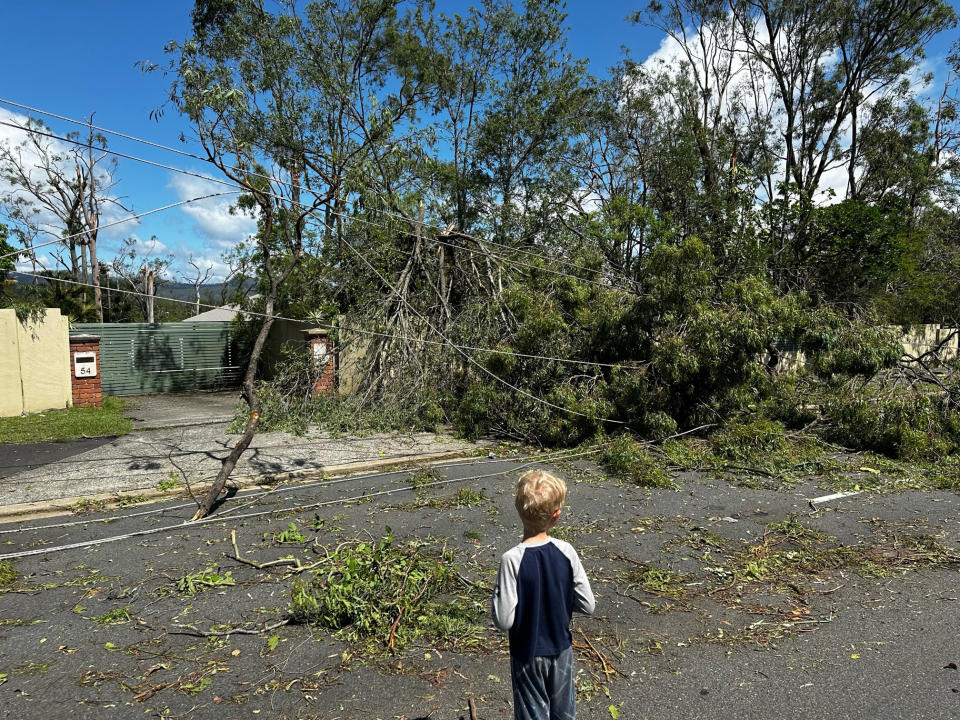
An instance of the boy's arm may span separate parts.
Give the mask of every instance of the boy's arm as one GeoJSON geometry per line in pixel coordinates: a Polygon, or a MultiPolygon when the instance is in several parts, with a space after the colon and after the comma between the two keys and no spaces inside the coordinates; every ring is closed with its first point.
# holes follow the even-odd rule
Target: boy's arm
{"type": "Polygon", "coordinates": [[[584,614],[593,615],[595,608],[595,599],[590,584],[578,555],[572,548],[571,566],[573,575],[574,595],[574,609],[584,614]]]}
{"type": "Polygon", "coordinates": [[[518,602],[517,585],[517,577],[521,555],[515,556],[513,552],[508,552],[502,557],[494,591],[491,600],[491,615],[495,624],[499,629],[507,631],[512,628],[518,602]]]}

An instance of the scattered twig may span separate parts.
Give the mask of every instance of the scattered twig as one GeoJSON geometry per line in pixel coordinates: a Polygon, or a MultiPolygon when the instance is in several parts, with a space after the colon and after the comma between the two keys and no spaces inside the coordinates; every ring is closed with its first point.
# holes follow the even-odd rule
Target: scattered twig
{"type": "Polygon", "coordinates": [[[167,688],[177,685],[178,681],[174,681],[170,682],[166,682],[155,685],[139,693],[133,697],[133,700],[138,703],[147,700],[157,693],[167,688]]]}
{"type": "MultiPolygon", "coordinates": [[[[191,499],[200,507],[200,502],[196,497],[192,489],[190,481],[187,474],[174,458],[174,451],[177,447],[172,447],[168,453],[167,458],[170,463],[177,469],[183,479],[187,491],[191,499]]],[[[185,431],[181,428],[179,447],[182,447],[184,443],[185,431]]]]}
{"type": "Polygon", "coordinates": [[[822,591],[818,591],[818,594],[822,596],[832,594],[845,586],[845,583],[842,583],[831,589],[822,591]]]}
{"type": "Polygon", "coordinates": [[[648,440],[640,441],[640,444],[644,444],[655,445],[669,440],[674,439],[712,427],[716,426],[716,423],[707,423],[685,431],[677,433],[655,440],[648,440]]]}

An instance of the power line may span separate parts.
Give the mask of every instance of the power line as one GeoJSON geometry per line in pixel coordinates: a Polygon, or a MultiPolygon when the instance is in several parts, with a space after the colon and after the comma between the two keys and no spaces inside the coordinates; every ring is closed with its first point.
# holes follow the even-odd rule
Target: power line
{"type": "Polygon", "coordinates": [[[138,157],[110,149],[61,136],[54,133],[34,128],[27,127],[6,121],[0,120],[0,125],[80,146],[85,147],[90,147],[98,151],[171,171],[233,188],[246,189],[235,183],[210,176],[138,157]]]}
{"type": "MultiPolygon", "coordinates": [[[[614,363],[602,363],[561,358],[461,345],[449,341],[445,342],[430,341],[423,339],[340,326],[344,330],[365,334],[437,345],[448,345],[460,349],[542,360],[549,360],[580,365],[615,368],[620,367],[627,368],[636,367],[632,364],[614,363]]],[[[226,181],[114,151],[106,148],[97,148],[102,151],[115,154],[118,156],[218,183],[242,191],[247,189],[235,183],[226,181]]],[[[28,132],[33,132],[55,139],[76,144],[83,143],[50,133],[6,122],[0,120],[0,125],[4,125],[28,132]]],[[[62,278],[46,276],[20,271],[14,271],[20,274],[79,286],[94,287],[90,284],[62,278]]],[[[116,288],[111,288],[111,292],[117,292],[144,297],[151,297],[198,306],[195,302],[159,296],[150,296],[144,293],[116,288]]],[[[245,311],[247,315],[286,320],[296,322],[309,322],[309,319],[297,319],[276,315],[269,315],[252,311],[245,311]]],[[[343,215],[344,219],[385,227],[384,225],[352,216],[343,215]]],[[[298,203],[272,193],[262,194],[305,207],[310,207],[303,203],[298,203]]],[[[213,308],[218,307],[200,302],[199,306],[213,308]]],[[[351,244],[346,243],[354,252],[359,253],[351,244]]],[[[573,279],[585,280],[576,276],[567,275],[573,279]]],[[[52,272],[40,262],[46,272],[52,272]]],[[[320,221],[321,226],[327,226],[320,221]]]]}
{"type": "MultiPolygon", "coordinates": [[[[0,103],[93,129],[106,134],[115,136],[206,163],[210,162],[210,158],[118,131],[73,118],[19,103],[0,97],[0,103]]],[[[519,248],[490,240],[482,240],[462,231],[448,232],[446,228],[428,223],[420,223],[426,227],[439,231],[446,236],[457,236],[531,256],[547,261],[601,275],[602,270],[571,262],[562,258],[548,257],[523,248],[519,248]]],[[[235,165],[224,165],[227,169],[274,182],[287,187],[292,187],[291,183],[272,176],[235,165]]],[[[402,214],[382,208],[367,208],[375,212],[379,212],[409,222],[409,218],[402,214]]],[[[617,275],[619,279],[632,283],[632,278],[617,275]]],[[[353,218],[338,212],[330,212],[335,216],[353,218]]],[[[81,145],[87,144],[62,138],[57,138],[67,142],[76,142],[81,145]]],[[[356,201],[346,199],[345,202],[355,205],[356,201]]],[[[30,131],[34,130],[20,126],[21,130],[30,131]]],[[[104,146],[97,150],[109,152],[104,146]]]]}
{"type": "MultiPolygon", "coordinates": [[[[217,197],[228,195],[238,194],[237,190],[209,194],[177,202],[140,213],[135,213],[127,217],[97,227],[97,231],[118,225],[183,205],[217,197]]],[[[21,251],[0,255],[0,260],[20,255],[27,255],[39,248],[58,243],[88,234],[88,231],[82,231],[47,242],[30,246],[21,251]]]]}
{"type": "MultiPolygon", "coordinates": [[[[248,502],[230,508],[211,517],[223,518],[268,496],[282,491],[301,491],[331,485],[399,474],[409,473],[410,469],[394,469],[330,479],[281,486],[264,491],[253,489],[237,493],[236,498],[243,499],[252,496],[248,502]]],[[[156,514],[197,506],[192,502],[124,514],[119,517],[100,518],[71,521],[35,526],[19,524],[19,527],[11,529],[0,529],[0,535],[70,527],[81,525],[103,524],[156,514]]],[[[477,460],[472,458],[448,463],[442,463],[429,466],[435,470],[441,470],[469,464],[473,466],[495,463],[534,461],[541,462],[550,462],[567,458],[580,455],[582,451],[560,451],[553,453],[531,455],[512,458],[501,458],[477,460]]],[[[603,443],[597,446],[598,451],[610,443],[603,443]]],[[[324,468],[317,468],[319,473],[324,468]]],[[[87,478],[93,480],[99,478],[87,478]]]]}

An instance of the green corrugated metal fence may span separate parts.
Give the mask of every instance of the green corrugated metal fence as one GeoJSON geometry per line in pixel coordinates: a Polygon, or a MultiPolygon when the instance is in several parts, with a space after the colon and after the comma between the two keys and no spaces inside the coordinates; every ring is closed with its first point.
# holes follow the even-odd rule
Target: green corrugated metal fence
{"type": "Polygon", "coordinates": [[[174,322],[170,323],[113,323],[109,324],[81,323],[72,326],[75,331],[100,335],[100,374],[103,394],[108,396],[218,389],[239,386],[247,362],[231,333],[230,322],[174,322]]]}

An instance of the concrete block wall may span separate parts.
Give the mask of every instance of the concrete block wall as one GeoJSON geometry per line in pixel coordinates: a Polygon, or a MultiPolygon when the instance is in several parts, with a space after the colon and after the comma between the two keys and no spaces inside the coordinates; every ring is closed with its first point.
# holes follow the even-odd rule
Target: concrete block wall
{"type": "Polygon", "coordinates": [[[956,359],[958,355],[958,340],[960,336],[954,327],[946,327],[936,324],[922,325],[909,328],[898,328],[903,334],[904,353],[914,357],[918,357],[937,349],[940,360],[947,362],[956,359]]]}

